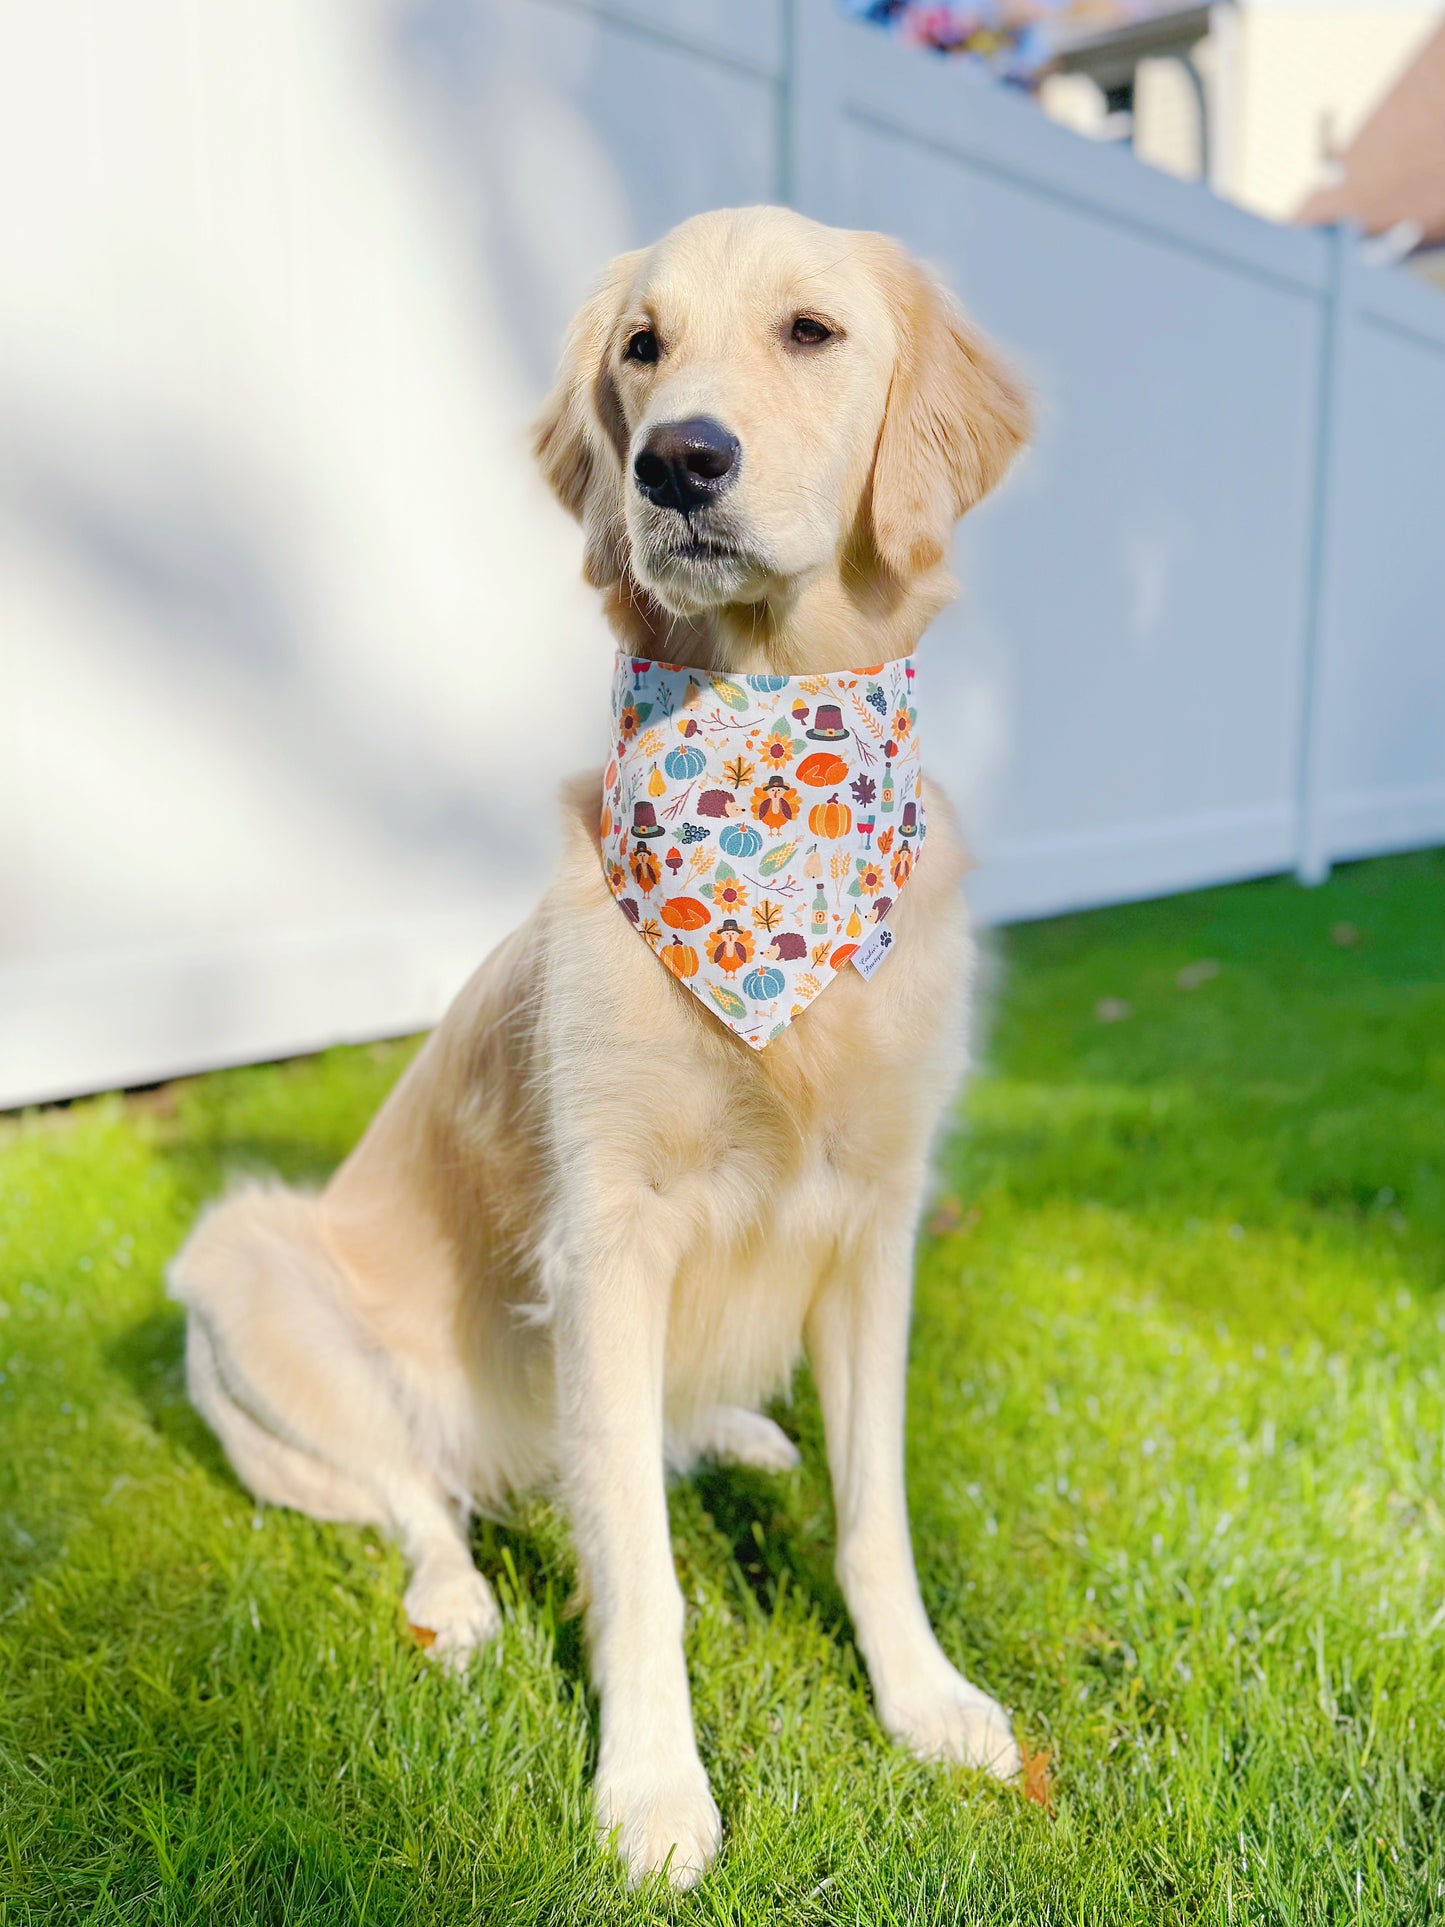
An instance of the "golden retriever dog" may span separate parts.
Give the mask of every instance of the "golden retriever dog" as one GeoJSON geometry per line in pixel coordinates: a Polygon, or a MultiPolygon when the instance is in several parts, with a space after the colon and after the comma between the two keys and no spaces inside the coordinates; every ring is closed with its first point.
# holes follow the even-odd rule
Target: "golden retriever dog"
{"type": "MultiPolygon", "coordinates": [[[[478,970],[320,1196],[252,1185],[207,1211],[171,1268],[170,1287],[187,1308],[188,1385],[242,1480],[260,1500],[395,1533],[410,1565],[405,1614],[435,1635],[431,1653],[457,1667],[498,1629],[498,1608],[468,1549],[469,1513],[541,1484],[565,1504],[575,1538],[600,1717],[596,1820],[637,1879],[656,1870],[687,1886],[718,1851],[721,1823],[693,1735],[680,1593],[670,1549],[664,1476],[705,1456],[783,1472],[796,1448],[758,1406],[783,1391],[806,1348],[822,1408],[836,1509],[838,1573],[886,1732],[918,1754],[1013,1776],[1021,1765],[1007,1714],[949,1662],[924,1615],[904,1504],[904,1401],[914,1242],[934,1137],[962,1075],[972,953],[959,887],[965,859],[945,802],[928,786],[929,851],[889,915],[894,949],[872,981],[848,967],[765,1049],[751,1049],[666,970],[619,909],[599,864],[599,775],[568,787],[561,867],[533,917],[478,970]]],[[[780,208],[705,214],[613,264],[575,322],[534,439],[544,475],[585,531],[585,566],[624,652],[713,674],[803,676],[905,657],[953,590],[945,566],[955,522],[999,481],[1028,432],[1028,407],[1015,379],[946,293],[885,236],[829,229],[780,208]]]]}

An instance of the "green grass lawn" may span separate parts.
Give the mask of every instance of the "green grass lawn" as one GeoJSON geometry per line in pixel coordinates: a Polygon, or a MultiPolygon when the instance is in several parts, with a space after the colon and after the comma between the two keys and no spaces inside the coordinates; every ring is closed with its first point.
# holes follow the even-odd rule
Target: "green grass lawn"
{"type": "Polygon", "coordinates": [[[920,1258],[910,1404],[911,1507],[924,1593],[946,1647],[1052,1758],[1053,1811],[964,1773],[915,1766],[881,1736],[831,1571],[831,1521],[817,1410],[805,1379],[782,1418],[804,1447],[803,1471],[784,1480],[721,1472],[676,1487],[672,1511],[701,1743],[726,1824],[721,1860],[692,1896],[632,1895],[591,1842],[588,1783],[595,1741],[563,1525],[544,1501],[476,1532],[476,1554],[505,1602],[506,1630],[462,1684],[438,1675],[402,1637],[400,1559],[377,1535],[253,1508],[184,1399],[179,1318],[160,1278],[196,1207],[237,1167],[320,1180],[352,1143],[407,1056],[407,1046],[350,1050],[0,1124],[0,1922],[592,1922],[672,1916],[682,1921],[1155,1923],[1445,1920],[1445,852],[1356,866],[1316,893],[1274,881],[1021,928],[1001,938],[992,1026],[920,1258]]]}

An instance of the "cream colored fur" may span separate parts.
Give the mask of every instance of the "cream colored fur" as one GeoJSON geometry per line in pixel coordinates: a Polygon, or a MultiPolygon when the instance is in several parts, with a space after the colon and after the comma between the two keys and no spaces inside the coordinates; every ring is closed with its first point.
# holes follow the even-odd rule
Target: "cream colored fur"
{"type": "MultiPolygon", "coordinates": [[[[666,973],[615,906],[597,858],[598,776],[568,785],[561,868],[535,915],[471,979],[352,1154],[319,1197],[251,1187],[210,1209],[171,1268],[172,1291],[187,1305],[191,1393],[254,1494],[325,1519],[370,1520],[397,1534],[411,1567],[405,1612],[437,1635],[432,1652],[458,1666],[498,1625],[496,1604],[467,1547],[469,1510],[540,1483],[561,1494],[575,1532],[601,1716],[597,1817],[638,1877],[657,1868],[687,1885],[716,1852],[721,1828],[692,1732],[680,1596],[669,1546],[663,1470],[709,1454],[783,1471],[797,1453],[756,1405],[783,1390],[806,1347],[822,1403],[838,1522],[838,1570],[885,1728],[914,1751],[1013,1775],[1020,1763],[1006,1714],[949,1663],[928,1626],[915,1578],[903,1492],[904,1385],[914,1239],[933,1136],[961,1074],[972,953],[958,891],[963,855],[945,800],[930,788],[928,852],[890,917],[897,946],[872,983],[848,971],[766,1051],[753,1053],[666,973]]],[[[586,529],[586,567],[625,649],[730,672],[835,670],[907,653],[951,589],[943,568],[953,523],[998,480],[1027,431],[1027,408],[1012,378],[943,293],[885,237],[825,229],[780,209],[701,216],[613,267],[575,325],[536,439],[543,471],[586,529]],[[681,516],[647,502],[631,481],[632,458],[652,425],[703,413],[720,420],[743,445],[739,481],[703,519],[732,550],[698,562],[676,552],[681,516]],[[656,362],[627,358],[627,341],[644,329],[658,338],[656,362]],[[833,331],[822,345],[792,339],[799,314],[833,331]]]]}

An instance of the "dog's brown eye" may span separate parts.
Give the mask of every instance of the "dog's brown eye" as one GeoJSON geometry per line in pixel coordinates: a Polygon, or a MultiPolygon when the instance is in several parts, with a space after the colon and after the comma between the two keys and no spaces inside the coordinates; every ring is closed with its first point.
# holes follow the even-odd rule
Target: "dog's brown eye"
{"type": "Polygon", "coordinates": [[[832,338],[832,331],[824,324],[811,316],[798,316],[793,322],[791,330],[791,338],[794,343],[805,346],[818,345],[832,338]]]}
{"type": "Polygon", "coordinates": [[[654,363],[659,359],[660,345],[654,331],[644,329],[633,334],[628,340],[624,353],[625,360],[646,364],[654,363]]]}

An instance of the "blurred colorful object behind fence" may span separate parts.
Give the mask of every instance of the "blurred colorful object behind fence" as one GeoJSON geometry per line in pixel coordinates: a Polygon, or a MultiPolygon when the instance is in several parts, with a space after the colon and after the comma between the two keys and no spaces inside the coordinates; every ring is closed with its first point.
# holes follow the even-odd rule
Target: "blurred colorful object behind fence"
{"type": "Polygon", "coordinates": [[[838,0],[844,14],[895,33],[913,45],[982,62],[998,77],[1031,87],[1052,58],[1059,35],[1087,28],[1095,31],[1180,10],[1178,0],[979,0],[979,4],[930,4],[925,0],[838,0]]]}

